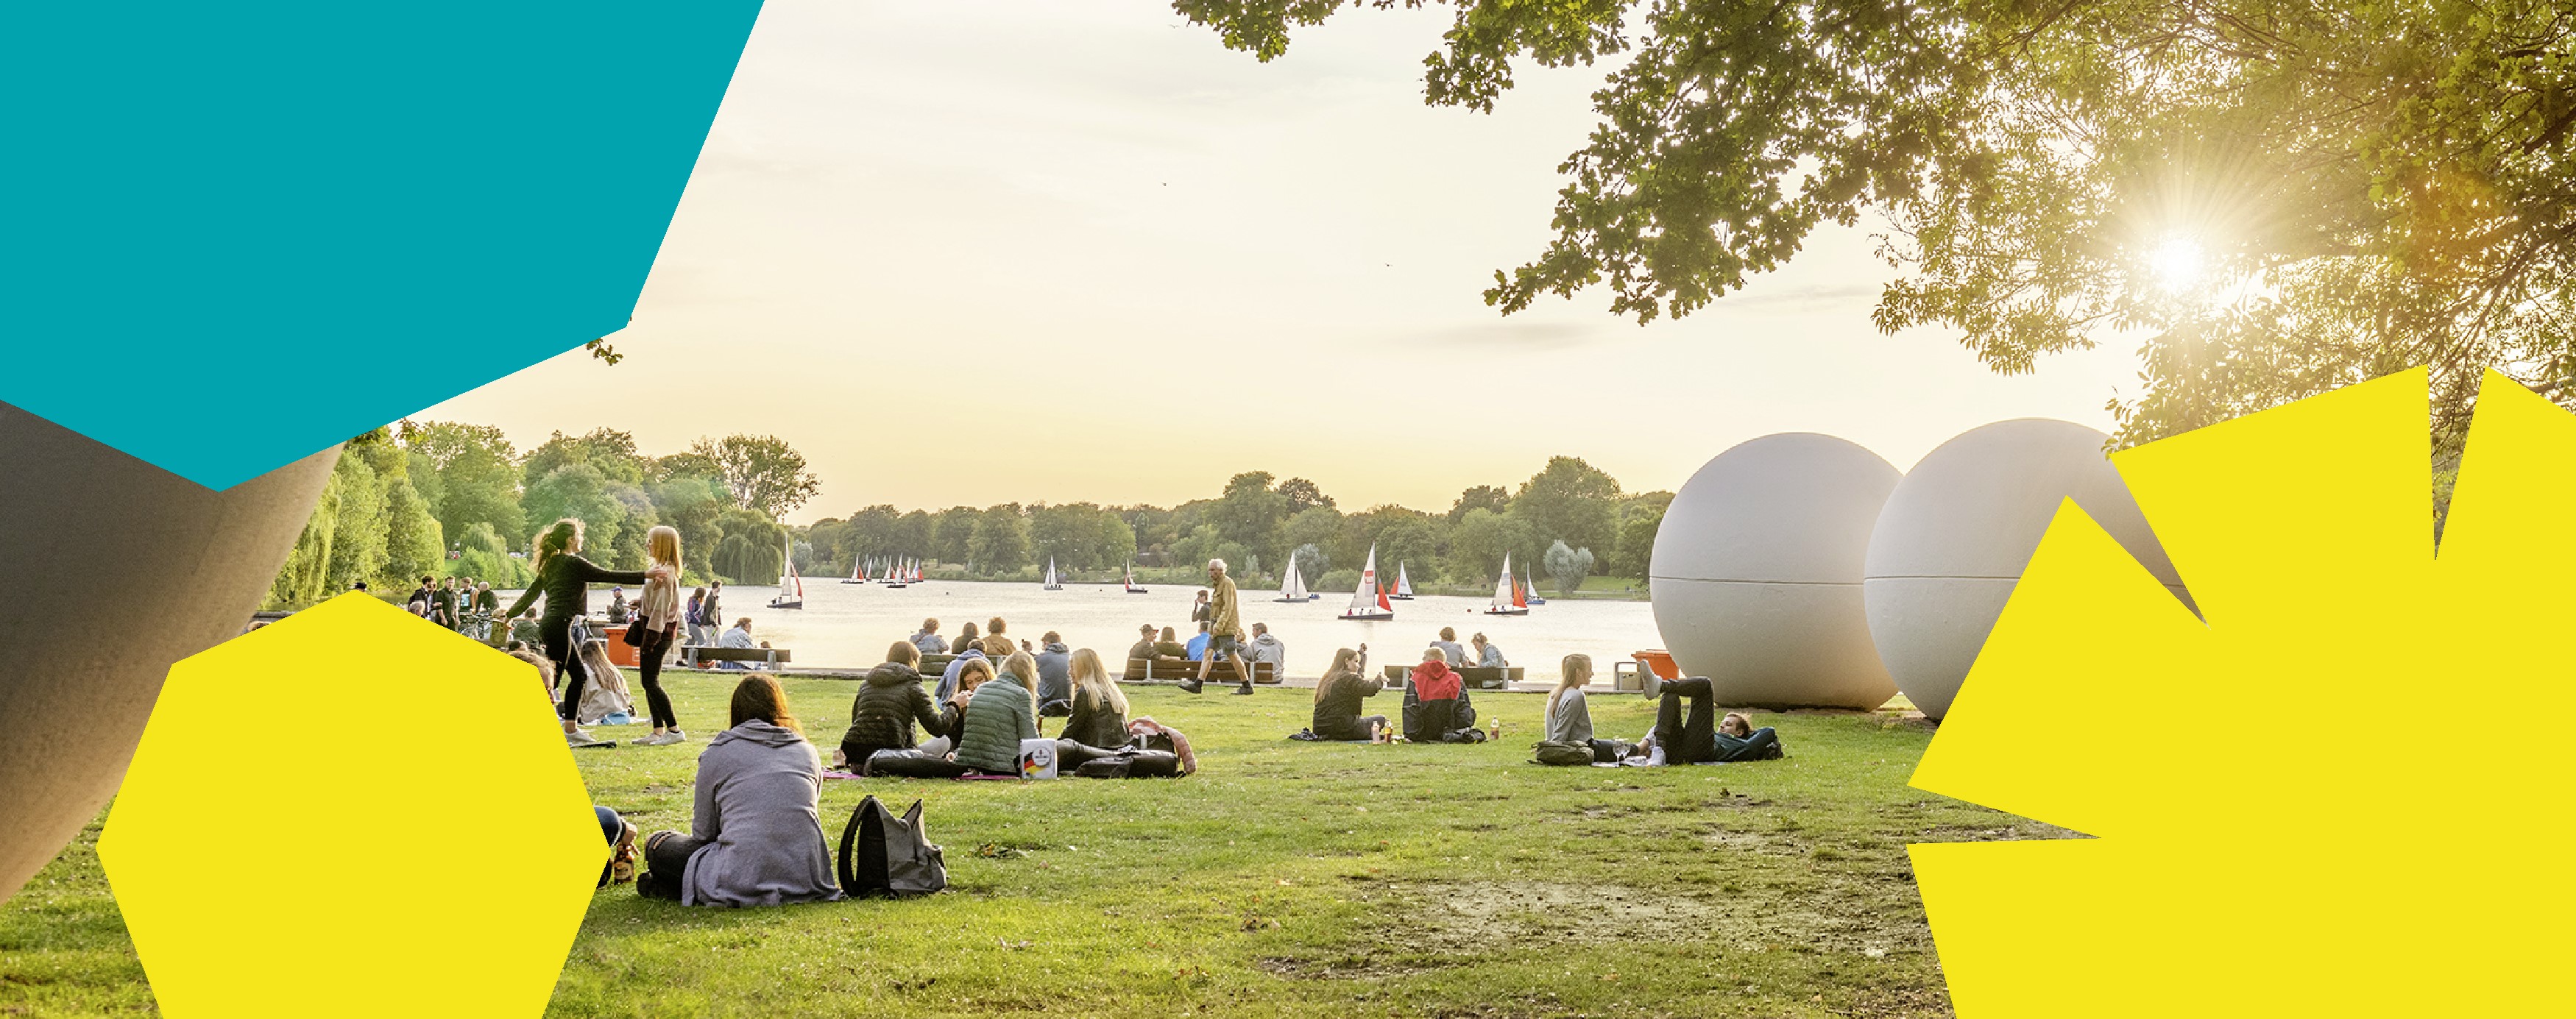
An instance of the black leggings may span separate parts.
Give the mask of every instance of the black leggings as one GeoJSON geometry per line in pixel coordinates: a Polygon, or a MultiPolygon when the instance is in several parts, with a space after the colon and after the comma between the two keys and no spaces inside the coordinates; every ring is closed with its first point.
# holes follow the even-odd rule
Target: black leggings
{"type": "Polygon", "coordinates": [[[644,688],[651,725],[658,729],[678,729],[678,724],[669,699],[659,682],[663,661],[673,642],[673,630],[666,629],[646,631],[642,643],[638,648],[642,684],[644,688]]]}
{"type": "Polygon", "coordinates": [[[1663,748],[1667,764],[1685,764],[1717,760],[1713,682],[1705,677],[1663,681],[1654,738],[1656,745],[1663,748]],[[1683,703],[1686,699],[1688,703],[1686,719],[1683,703]]]}
{"type": "Polygon", "coordinates": [[[698,851],[713,844],[713,840],[700,840],[679,832],[666,830],[655,833],[645,839],[643,853],[645,869],[637,881],[638,893],[645,897],[677,902],[682,900],[683,881],[688,861],[698,851]]]}
{"type": "Polygon", "coordinates": [[[564,683],[558,710],[559,718],[577,722],[578,707],[586,682],[586,669],[579,660],[579,651],[570,638],[571,617],[557,618],[549,616],[540,621],[540,640],[548,659],[555,665],[558,678],[564,683]]]}

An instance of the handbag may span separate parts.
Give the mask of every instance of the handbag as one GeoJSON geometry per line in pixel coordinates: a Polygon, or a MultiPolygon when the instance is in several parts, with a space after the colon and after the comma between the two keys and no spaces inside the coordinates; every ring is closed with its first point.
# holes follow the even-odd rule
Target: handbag
{"type": "Polygon", "coordinates": [[[640,648],[645,644],[646,626],[639,620],[637,623],[627,626],[623,632],[622,637],[624,643],[640,648]]]}

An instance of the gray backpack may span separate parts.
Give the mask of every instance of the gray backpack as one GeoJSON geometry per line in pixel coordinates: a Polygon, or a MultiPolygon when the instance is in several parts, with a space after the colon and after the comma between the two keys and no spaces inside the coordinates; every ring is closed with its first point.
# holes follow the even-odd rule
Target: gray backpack
{"type": "Polygon", "coordinates": [[[873,796],[868,796],[856,808],[840,842],[837,878],[845,895],[852,897],[906,897],[935,893],[947,887],[942,848],[927,841],[922,821],[923,804],[917,800],[901,818],[896,817],[873,796]]]}
{"type": "Polygon", "coordinates": [[[1595,762],[1594,752],[1589,745],[1555,741],[1539,741],[1533,746],[1535,763],[1561,766],[1588,765],[1595,762]]]}

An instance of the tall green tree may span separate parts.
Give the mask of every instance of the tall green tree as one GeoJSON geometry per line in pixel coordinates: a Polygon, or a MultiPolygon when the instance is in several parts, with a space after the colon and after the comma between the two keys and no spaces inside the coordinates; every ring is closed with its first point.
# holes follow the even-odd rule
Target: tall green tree
{"type": "Polygon", "coordinates": [[[1618,481],[1577,457],[1561,456],[1552,457],[1541,471],[1520,486],[1511,503],[1509,512],[1527,521],[1540,543],[1563,540],[1576,548],[1608,547],[1615,539],[1620,493],[1618,481]]]}
{"type": "Polygon", "coordinates": [[[541,478],[564,466],[586,464],[596,469],[608,481],[637,485],[647,479],[650,461],[641,454],[631,433],[602,427],[580,437],[569,437],[557,430],[547,441],[531,451],[522,465],[523,485],[531,487],[541,478]]]}
{"type": "Polygon", "coordinates": [[[982,514],[980,509],[960,506],[942,510],[932,518],[929,551],[930,557],[944,564],[966,566],[972,554],[974,529],[982,514]]]}
{"type": "Polygon", "coordinates": [[[988,508],[976,517],[970,532],[970,561],[980,570],[989,574],[1008,573],[1030,565],[1030,542],[1029,523],[1019,504],[1004,504],[988,508]]]}
{"type": "Polygon", "coordinates": [[[1664,508],[1657,506],[1632,515],[1620,526],[1615,548],[1607,567],[1610,575],[1642,579],[1651,576],[1652,549],[1664,517],[1664,508]]]}
{"type": "MultiPolygon", "coordinates": [[[[2144,386],[2112,401],[2124,443],[2153,438],[2420,363],[2436,366],[2436,433],[2454,449],[2481,368],[2493,365],[2564,404],[2576,400],[2576,165],[2576,6],[2543,0],[2305,3],[2276,0],[1940,0],[1894,4],[1868,0],[1656,0],[1652,3],[1455,0],[1455,25],[1426,63],[1426,101],[1489,112],[1522,68],[1617,62],[1593,97],[1600,124],[1565,161],[1550,243],[1523,265],[1498,273],[1486,300],[1512,314],[1544,296],[1607,288],[1613,312],[1642,320],[1691,313],[1785,262],[1820,225],[1882,217],[1893,226],[1881,253],[1902,274],[1878,295],[1879,327],[1942,326],[1996,372],[2031,372],[2045,355],[2129,335],[2141,341],[2144,386]]],[[[1286,51],[1290,29],[1385,0],[1175,0],[1174,9],[1265,61],[1286,51]]]]}
{"type": "Polygon", "coordinates": [[[717,440],[701,439],[688,451],[713,465],[727,485],[737,505],[777,518],[805,503],[819,487],[819,478],[807,469],[807,459],[784,440],[774,436],[755,436],[736,434],[717,440]]]}
{"type": "Polygon", "coordinates": [[[1312,481],[1301,477],[1293,477],[1279,483],[1275,491],[1286,501],[1286,513],[1292,517],[1313,508],[1333,509],[1336,505],[1335,500],[1325,493],[1312,481]]]}
{"type": "Polygon", "coordinates": [[[509,541],[528,531],[518,498],[523,476],[513,446],[497,427],[436,421],[405,425],[402,439],[414,462],[408,473],[446,535],[460,536],[481,522],[509,541]]]}
{"type": "Polygon", "coordinates": [[[586,548],[613,549],[628,520],[628,505],[612,490],[613,482],[595,464],[585,461],[565,462],[529,484],[522,503],[534,531],[542,530],[558,519],[573,518],[583,522],[586,548]]]}
{"type": "Polygon", "coordinates": [[[1595,557],[1588,548],[1572,548],[1560,540],[1552,543],[1543,555],[1543,565],[1559,593],[1569,595],[1579,588],[1594,566],[1595,557]]]}
{"type": "Polygon", "coordinates": [[[1267,549],[1283,553],[1286,547],[1279,544],[1281,526],[1290,514],[1291,500],[1272,487],[1273,475],[1262,470],[1238,473],[1230,478],[1219,499],[1206,508],[1206,520],[1215,527],[1223,539],[1255,554],[1267,549]]]}
{"type": "Polygon", "coordinates": [[[1478,485],[1464,490],[1448,512],[1445,519],[1453,526],[1461,521],[1469,511],[1480,508],[1499,513],[1508,509],[1511,502],[1511,493],[1509,489],[1499,486],[1478,485]]]}
{"type": "Polygon", "coordinates": [[[1533,550],[1539,546],[1539,536],[1524,518],[1511,512],[1499,513],[1480,507],[1468,512],[1449,533],[1450,551],[1445,575],[1453,582],[1463,584],[1489,583],[1497,577],[1507,553],[1513,557],[1515,573],[1535,564],[1531,558],[1533,550]]]}

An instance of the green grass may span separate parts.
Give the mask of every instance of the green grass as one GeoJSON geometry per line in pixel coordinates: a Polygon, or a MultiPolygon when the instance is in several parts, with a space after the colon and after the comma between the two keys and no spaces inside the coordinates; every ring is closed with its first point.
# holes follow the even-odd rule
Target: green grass
{"type": "MultiPolygon", "coordinates": [[[[1136,709],[1184,729],[1202,754],[1201,774],[1183,780],[1013,782],[827,781],[823,806],[831,836],[863,795],[926,803],[931,837],[945,844],[952,889],[939,897],[739,911],[696,910],[642,900],[627,886],[599,892],[567,961],[549,1015],[563,1016],[1273,1016],[1922,1016],[1950,1014],[1904,850],[1905,842],[2061,836],[2060,830],[1911,790],[1903,782],[1930,736],[1923,725],[1876,715],[1772,714],[1792,757],[1758,764],[1650,769],[1545,768],[1524,763],[1542,704],[1538,695],[1485,694],[1478,707],[1507,721],[1504,740],[1476,746],[1314,745],[1280,738],[1307,722],[1307,692],[1272,690],[1247,698],[1135,689],[1136,709]]],[[[0,911],[0,1015],[67,1016],[152,1011],[151,998],[94,853],[95,825],[0,911]]],[[[720,719],[729,679],[691,674],[672,683],[692,744],[576,752],[595,797],[649,829],[687,826],[693,759],[720,719]]],[[[791,698],[829,753],[854,687],[829,680],[789,680],[791,698]]],[[[1595,694],[1592,711],[1603,733],[1633,737],[1652,722],[1642,697],[1595,694]]],[[[446,818],[431,827],[471,829],[470,819],[446,818]]]]}

